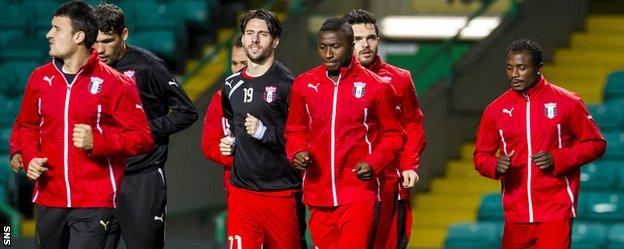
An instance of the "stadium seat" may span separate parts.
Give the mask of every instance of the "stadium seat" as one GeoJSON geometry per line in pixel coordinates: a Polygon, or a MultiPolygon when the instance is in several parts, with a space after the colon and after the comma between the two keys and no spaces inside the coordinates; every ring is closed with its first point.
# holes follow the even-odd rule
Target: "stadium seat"
{"type": "Polygon", "coordinates": [[[609,190],[615,188],[618,183],[618,171],[616,167],[618,166],[616,161],[599,160],[586,165],[581,168],[581,173],[580,178],[582,191],[586,191],[609,190]]]}
{"type": "Polygon", "coordinates": [[[168,12],[173,14],[179,20],[194,25],[199,25],[197,26],[205,25],[209,17],[209,5],[207,1],[203,0],[173,0],[166,4],[167,10],[168,12]]]}
{"type": "Polygon", "coordinates": [[[124,12],[127,24],[130,28],[132,32],[137,32],[149,30],[154,31],[160,30],[175,31],[178,26],[178,24],[174,18],[167,18],[168,14],[165,5],[161,4],[158,2],[150,0],[137,0],[135,1],[123,1],[118,5],[124,12]]]}
{"type": "Polygon", "coordinates": [[[500,243],[500,239],[502,231],[502,227],[501,223],[487,222],[480,222],[476,223],[464,223],[454,224],[450,226],[444,248],[447,249],[477,249],[498,248],[500,243]]]}
{"type": "Polygon", "coordinates": [[[6,29],[1,32],[0,33],[0,49],[8,49],[6,48],[10,45],[9,41],[14,37],[17,37],[24,36],[24,31],[21,29],[6,29]]]}
{"type": "Polygon", "coordinates": [[[615,100],[608,102],[600,104],[589,105],[587,108],[591,115],[598,125],[602,132],[624,130],[624,99],[622,100],[615,100]]]}
{"type": "Polygon", "coordinates": [[[606,85],[604,91],[604,101],[609,102],[613,100],[620,99],[624,100],[624,71],[617,71],[610,74],[607,79],[606,85]]]}
{"type": "Polygon", "coordinates": [[[504,217],[503,209],[502,204],[501,194],[497,192],[493,192],[495,193],[490,193],[482,196],[478,212],[478,221],[503,221],[504,217]]]}
{"type": "Polygon", "coordinates": [[[8,97],[0,95],[0,127],[11,127],[19,111],[20,104],[21,98],[19,97],[8,97]]]}
{"type": "Polygon", "coordinates": [[[624,224],[615,224],[609,229],[607,237],[607,245],[606,249],[620,249],[624,248],[624,224]]]}
{"type": "Polygon", "coordinates": [[[0,153],[5,153],[9,146],[9,141],[11,133],[11,128],[6,126],[1,128],[0,129],[0,148],[2,148],[1,152],[0,153]]]}
{"type": "Polygon", "coordinates": [[[6,49],[1,51],[0,55],[3,61],[43,61],[43,58],[46,58],[49,47],[49,43],[43,38],[42,39],[25,36],[20,37],[14,37],[9,40],[9,44],[11,44],[11,49],[6,49]]]}
{"type": "Polygon", "coordinates": [[[605,154],[602,159],[619,160],[624,160],[624,132],[618,131],[614,131],[610,132],[603,132],[603,135],[608,143],[605,154]]]}
{"type": "Polygon", "coordinates": [[[616,184],[616,190],[621,192],[624,193],[624,161],[620,161],[622,160],[614,162],[615,165],[612,167],[614,167],[617,181],[616,184]]]}
{"type": "Polygon", "coordinates": [[[602,191],[600,192],[585,192],[580,194],[578,206],[579,206],[578,218],[583,221],[596,222],[611,223],[624,222],[624,194],[616,192],[610,192],[602,191]]]}
{"type": "Polygon", "coordinates": [[[3,75],[7,75],[7,82],[11,85],[0,87],[0,89],[3,89],[5,95],[12,96],[21,95],[23,92],[28,79],[31,73],[39,64],[33,61],[17,61],[15,62],[4,63],[0,65],[0,71],[3,75]],[[13,80],[13,83],[9,82],[13,80]]]}
{"type": "Polygon", "coordinates": [[[606,243],[607,229],[605,225],[598,223],[588,223],[578,222],[573,225],[572,230],[571,244],[571,249],[593,249],[602,248],[606,243]]]}
{"type": "Polygon", "coordinates": [[[163,59],[175,61],[176,43],[176,38],[174,32],[162,31],[145,31],[141,32],[138,32],[128,37],[128,43],[142,47],[156,54],[163,59]]]}
{"type": "Polygon", "coordinates": [[[3,30],[7,29],[18,30],[26,30],[27,22],[27,18],[23,16],[20,10],[16,4],[11,4],[4,2],[6,3],[0,3],[0,9],[4,10],[0,12],[0,26],[3,30]]]}

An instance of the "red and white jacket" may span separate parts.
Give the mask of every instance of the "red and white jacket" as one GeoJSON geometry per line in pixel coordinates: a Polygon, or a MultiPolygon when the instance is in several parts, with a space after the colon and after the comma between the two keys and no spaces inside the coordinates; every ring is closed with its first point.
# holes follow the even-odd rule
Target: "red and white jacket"
{"type": "Polygon", "coordinates": [[[219,147],[220,139],[226,136],[226,131],[228,127],[227,119],[223,117],[223,114],[221,102],[222,94],[219,89],[213,96],[209,104],[204,120],[201,143],[201,148],[203,153],[206,158],[219,164],[224,166],[224,184],[227,191],[230,187],[230,170],[233,163],[233,156],[225,156],[221,154],[219,147]]]}
{"type": "Polygon", "coordinates": [[[33,158],[49,158],[45,165],[48,169],[36,182],[32,201],[44,206],[81,208],[114,207],[114,199],[124,173],[126,157],[149,152],[153,147],[153,138],[143,110],[135,83],[100,61],[94,50],[85,65],[80,68],[73,82],[66,82],[60,68],[55,67],[54,61],[34,70],[29,78],[23,99],[18,121],[20,142],[25,169],[33,158]],[[90,151],[81,150],[73,145],[72,136],[73,129],[76,124],[87,124],[92,128],[93,146],[90,151]]]}
{"type": "Polygon", "coordinates": [[[304,173],[303,200],[305,204],[313,206],[337,206],[358,201],[378,201],[380,184],[377,180],[363,181],[358,178],[353,170],[359,162],[367,162],[372,168],[375,177],[379,175],[398,154],[403,145],[404,133],[399,120],[399,113],[396,109],[396,97],[390,84],[362,66],[353,56],[349,67],[340,69],[340,75],[336,82],[329,78],[323,65],[302,74],[295,79],[291,91],[288,118],[285,130],[287,156],[291,163],[297,151],[310,151],[312,163],[304,173]]]}
{"type": "Polygon", "coordinates": [[[409,189],[405,189],[402,185],[402,171],[411,170],[418,172],[420,160],[420,156],[426,145],[425,135],[422,123],[423,121],[423,115],[419,107],[415,89],[410,72],[395,66],[383,62],[379,56],[377,56],[374,63],[367,68],[392,84],[395,89],[401,111],[401,122],[406,133],[407,137],[399,159],[393,161],[391,165],[386,169],[382,189],[383,193],[394,193],[399,191],[398,200],[408,199],[410,194],[409,189]]]}
{"type": "Polygon", "coordinates": [[[605,151],[606,143],[595,122],[591,117],[580,98],[574,93],[549,83],[541,76],[533,87],[523,92],[509,90],[490,104],[484,111],[478,132],[474,158],[475,169],[483,176],[495,179],[501,178],[503,204],[506,222],[540,222],[561,219],[569,219],[576,216],[576,203],[578,198],[580,167],[585,164],[600,157],[605,151]],[[541,151],[552,153],[554,164],[553,168],[541,171],[529,157],[541,151]],[[501,154],[508,154],[515,150],[509,171],[502,177],[496,175],[497,151],[501,154]]]}

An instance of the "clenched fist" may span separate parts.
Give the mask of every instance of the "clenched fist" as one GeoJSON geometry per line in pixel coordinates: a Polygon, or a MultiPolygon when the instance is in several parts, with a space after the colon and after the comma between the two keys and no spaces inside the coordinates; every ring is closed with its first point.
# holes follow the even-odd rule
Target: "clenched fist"
{"type": "Polygon", "coordinates": [[[75,124],[73,131],[72,138],[73,136],[73,144],[78,148],[85,150],[91,150],[93,146],[93,137],[92,130],[90,126],[85,124],[75,124]]]}

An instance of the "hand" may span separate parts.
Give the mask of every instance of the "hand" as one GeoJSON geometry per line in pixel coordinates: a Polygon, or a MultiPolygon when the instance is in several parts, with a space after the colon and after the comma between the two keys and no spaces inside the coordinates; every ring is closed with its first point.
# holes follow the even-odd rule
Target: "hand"
{"type": "Polygon", "coordinates": [[[372,178],[372,170],[371,166],[367,163],[365,162],[361,162],[356,165],[356,167],[351,171],[355,173],[359,179],[366,181],[371,180],[372,178]]]}
{"type": "Polygon", "coordinates": [[[247,117],[246,117],[244,125],[245,125],[247,133],[248,134],[253,136],[257,132],[260,122],[257,118],[248,113],[247,112],[247,117]]]}
{"type": "Polygon", "coordinates": [[[91,150],[93,146],[93,137],[92,130],[90,126],[85,124],[75,124],[73,131],[73,144],[78,148],[85,150],[91,150]]]}
{"type": "Polygon", "coordinates": [[[226,132],[227,135],[223,138],[220,141],[219,147],[221,154],[225,156],[229,156],[233,155],[234,147],[235,143],[235,139],[231,133],[229,129],[227,129],[226,132]]]}
{"type": "Polygon", "coordinates": [[[293,165],[296,169],[301,170],[303,171],[307,169],[307,168],[311,163],[311,159],[308,151],[301,151],[297,153],[296,153],[293,160],[293,165]]]}
{"type": "Polygon", "coordinates": [[[402,171],[403,181],[402,186],[405,188],[410,188],[415,186],[416,182],[418,182],[419,178],[418,174],[413,170],[404,170],[406,171],[402,171]]]}
{"type": "Polygon", "coordinates": [[[48,169],[43,166],[47,161],[49,159],[45,158],[33,158],[30,162],[28,166],[28,168],[27,177],[32,180],[37,180],[44,171],[45,173],[48,169]]]}
{"type": "Polygon", "coordinates": [[[536,154],[532,155],[531,157],[537,166],[542,170],[546,170],[552,167],[554,164],[552,155],[549,152],[541,151],[536,154]]]}
{"type": "Polygon", "coordinates": [[[498,175],[502,175],[506,174],[509,169],[511,165],[511,159],[515,154],[515,150],[512,151],[512,152],[506,155],[503,155],[499,156],[496,167],[496,174],[498,175]]]}
{"type": "Polygon", "coordinates": [[[10,164],[11,169],[16,173],[20,171],[23,168],[22,157],[20,153],[16,153],[11,157],[10,164]]]}

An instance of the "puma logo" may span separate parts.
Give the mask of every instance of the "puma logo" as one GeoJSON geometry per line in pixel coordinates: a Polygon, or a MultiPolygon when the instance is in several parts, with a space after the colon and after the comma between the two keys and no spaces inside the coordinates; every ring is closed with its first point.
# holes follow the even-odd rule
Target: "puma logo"
{"type": "Polygon", "coordinates": [[[231,85],[232,81],[226,81],[226,83],[225,84],[230,87],[231,90],[232,86],[231,85]]]}
{"type": "Polygon", "coordinates": [[[170,81],[168,83],[170,86],[173,85],[180,87],[179,86],[175,81],[170,81]]]}
{"type": "Polygon", "coordinates": [[[50,77],[46,76],[44,76],[43,80],[49,82],[47,83],[51,86],[52,85],[52,81],[55,76],[50,77]]]}
{"type": "Polygon", "coordinates": [[[308,83],[307,87],[314,89],[318,94],[318,85],[321,83],[317,83],[316,85],[314,85],[310,83],[308,83]]]}
{"type": "Polygon", "coordinates": [[[154,221],[159,221],[164,222],[163,218],[164,216],[164,212],[160,217],[158,216],[154,216],[154,221]]]}
{"type": "Polygon", "coordinates": [[[99,223],[103,226],[105,231],[107,230],[107,227],[110,222],[111,221],[107,221],[106,223],[102,220],[101,219],[99,223]]]}
{"type": "Polygon", "coordinates": [[[136,109],[143,109],[141,105],[137,104],[135,104],[136,109]]]}
{"type": "Polygon", "coordinates": [[[502,112],[508,114],[511,118],[512,116],[512,112],[514,109],[515,108],[508,109],[504,108],[502,111],[502,112]]]}

